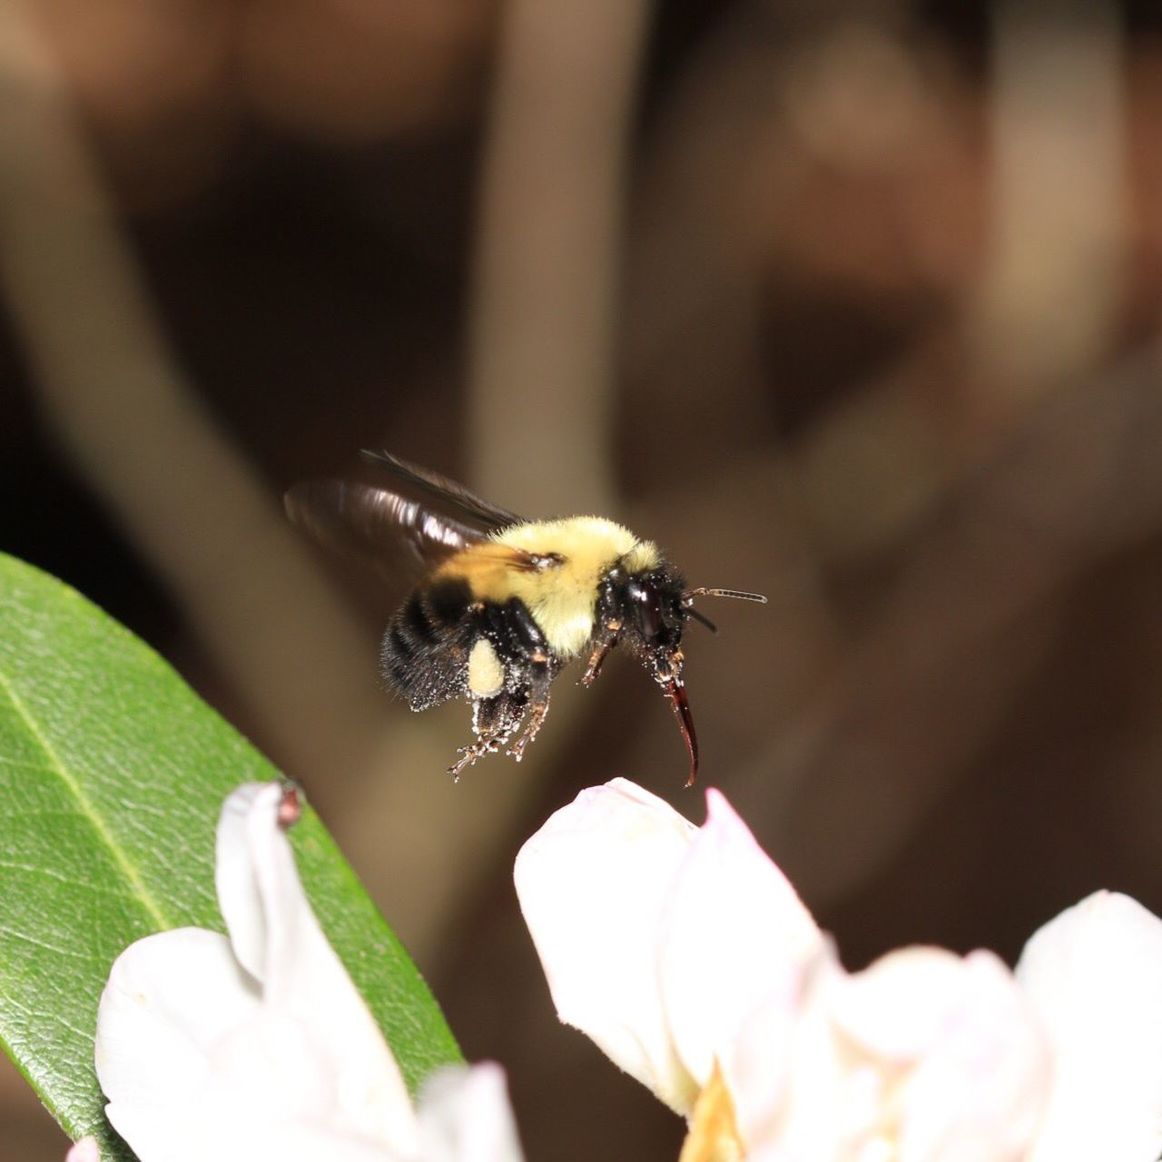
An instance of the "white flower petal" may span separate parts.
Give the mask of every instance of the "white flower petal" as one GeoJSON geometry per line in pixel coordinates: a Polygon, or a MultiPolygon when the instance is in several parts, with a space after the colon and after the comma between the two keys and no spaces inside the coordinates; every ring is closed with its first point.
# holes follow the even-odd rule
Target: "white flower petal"
{"type": "Polygon", "coordinates": [[[751,1011],[733,1043],[723,1048],[720,1063],[725,1084],[733,1102],[736,1124],[743,1141],[751,1148],[775,1138],[780,1114],[785,1103],[794,1042],[802,1005],[802,982],[786,977],[751,1011]]]}
{"type": "Polygon", "coordinates": [[[229,797],[223,810],[218,855],[220,904],[235,948],[248,947],[250,957],[263,966],[263,1007],[299,1024],[324,1060],[336,1106],[333,1124],[339,1129],[388,1141],[404,1152],[414,1148],[416,1131],[414,1114],[399,1070],[363,1001],[320,928],[300,883],[290,846],[277,818],[283,789],[275,783],[242,788],[229,797]],[[251,876],[229,873],[241,866],[235,852],[244,847],[251,876]],[[236,826],[240,807],[244,812],[244,827],[236,826]],[[265,939],[265,948],[256,945],[256,932],[265,939]]]}
{"type": "Polygon", "coordinates": [[[745,1018],[771,990],[792,992],[805,965],[817,956],[824,943],[821,932],[785,876],[769,858],[723,796],[713,788],[707,792],[708,817],[678,871],[665,908],[658,952],[660,985],[668,1024],[681,1060],[701,1087],[709,1082],[716,1058],[736,1039],[745,1018]]]}
{"type": "Polygon", "coordinates": [[[889,952],[863,971],[850,976],[835,997],[833,1018],[839,1028],[870,1052],[892,1064],[910,1062],[925,1053],[942,1035],[956,1001],[963,969],[961,958],[944,949],[918,946],[889,952]]]}
{"type": "Polygon", "coordinates": [[[220,1162],[417,1162],[416,1156],[402,1154],[386,1149],[382,1143],[339,1135],[329,1126],[290,1121],[281,1124],[268,1122],[260,1124],[253,1118],[237,1124],[222,1146],[215,1137],[212,1154],[203,1153],[200,1158],[220,1162]]]}
{"type": "MultiPolygon", "coordinates": [[[[264,980],[269,943],[266,925],[266,907],[252,856],[249,826],[259,797],[273,798],[276,785],[252,783],[238,788],[226,798],[219,816],[216,838],[215,863],[215,883],[219,907],[229,932],[234,953],[241,966],[258,981],[264,980]]],[[[262,808],[256,816],[260,821],[266,818],[269,808],[262,808]]]]}
{"type": "Polygon", "coordinates": [[[453,1066],[438,1070],[426,1080],[420,1094],[418,1111],[423,1162],[521,1162],[522,1154],[508,1099],[503,1069],[494,1064],[484,1063],[473,1067],[453,1066]]]}
{"type": "Polygon", "coordinates": [[[929,987],[912,970],[902,975],[912,987],[911,1001],[896,985],[883,990],[906,1007],[927,1009],[920,1023],[906,1021],[903,1008],[896,1008],[901,1024],[929,1024],[933,1039],[922,1046],[899,1096],[900,1158],[939,1162],[1015,1162],[1023,1158],[1042,1118],[1051,1084],[1051,1063],[1048,1043],[1033,1012],[1009,969],[990,952],[976,952],[963,959],[953,957],[957,970],[954,977],[939,969],[929,987]]]}
{"type": "Polygon", "coordinates": [[[804,975],[798,990],[790,998],[773,994],[748,1018],[728,1060],[726,1074],[735,1107],[736,1119],[750,1162],[846,1162],[853,1158],[875,1158],[873,1153],[856,1153],[851,1144],[863,1142],[867,1127],[875,1122],[882,1092],[879,1080],[868,1071],[852,1072],[831,1020],[832,999],[847,977],[831,949],[826,946],[804,975]]]}
{"type": "Polygon", "coordinates": [[[169,1145],[176,1152],[153,1154],[142,1158],[142,1162],[191,1162],[196,1159],[218,1162],[379,1162],[422,1162],[417,1156],[400,1154],[378,1142],[359,1137],[339,1134],[330,1126],[303,1120],[260,1117],[253,1111],[245,1116],[218,1121],[212,1128],[199,1124],[176,1128],[169,1145]]]}
{"type": "Polygon", "coordinates": [[[276,821],[282,788],[268,784],[242,788],[226,801],[219,831],[219,890],[232,941],[243,947],[251,971],[244,970],[226,937],[194,928],[154,935],[132,945],[116,962],[100,1004],[96,1049],[98,1075],[107,1097],[109,1119],[145,1162],[228,1157],[238,1141],[297,1126],[403,1158],[412,1158],[418,1143],[418,1126],[397,1066],[363,1002],[322,933],[301,888],[287,839],[276,821]]]}
{"type": "Polygon", "coordinates": [[[213,1047],[235,1027],[255,1017],[260,1003],[251,981],[241,972],[224,936],[199,929],[181,929],[147,937],[131,945],[115,962],[100,1002],[95,1043],[95,1064],[101,1087],[110,1101],[107,1111],[111,1122],[143,1157],[159,1157],[154,1151],[172,1135],[172,1118],[197,1102],[211,1081],[213,1047]]]}
{"type": "Polygon", "coordinates": [[[696,829],[665,802],[622,778],[585,791],[571,804],[559,810],[521,848],[513,873],[522,911],[541,960],[560,1019],[586,1033],[618,1065],[647,1086],[678,1113],[690,1112],[697,1088],[675,1056],[657,985],[657,947],[662,911],[676,871],[690,848],[696,829]]]}
{"type": "Polygon", "coordinates": [[[1039,930],[1026,945],[1017,967],[1017,976],[1043,1020],[1054,1047],[1056,1077],[1050,1107],[1030,1162],[1057,1162],[1063,1158],[1151,1160],[1162,1154],[1162,921],[1128,896],[1100,891],[1067,910],[1039,930]]]}
{"type": "Polygon", "coordinates": [[[736,1046],[730,1073],[739,1126],[755,1160],[889,1158],[904,1162],[1019,1162],[1035,1132],[1050,1084],[1049,1051],[1033,1013],[1009,970],[990,953],[976,953],[964,959],[938,949],[913,948],[890,954],[860,974],[846,975],[831,954],[821,957],[812,968],[806,993],[793,1004],[790,1017],[761,1010],[748,1019],[736,1046]],[[766,1064],[773,1083],[763,1088],[761,1047],[757,1070],[747,1066],[756,1038],[780,1037],[785,1060],[766,1064]]]}

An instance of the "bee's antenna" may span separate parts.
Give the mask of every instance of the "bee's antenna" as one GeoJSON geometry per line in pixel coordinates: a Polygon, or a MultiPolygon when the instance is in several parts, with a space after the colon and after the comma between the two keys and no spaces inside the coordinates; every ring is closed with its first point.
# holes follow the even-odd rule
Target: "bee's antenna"
{"type": "Polygon", "coordinates": [[[683,605],[689,608],[696,597],[707,596],[730,598],[766,604],[768,599],[763,595],[755,593],[730,589],[701,587],[684,591],[682,595],[683,605]]]}
{"type": "Polygon", "coordinates": [[[764,595],[749,592],[730,589],[703,587],[684,590],[681,596],[682,606],[687,616],[691,617],[701,623],[713,633],[718,633],[715,624],[693,607],[693,601],[699,596],[710,596],[732,598],[765,604],[768,600],[764,595]]]}
{"type": "Polygon", "coordinates": [[[687,605],[685,609],[686,616],[690,617],[702,624],[713,633],[718,634],[717,626],[709,619],[699,611],[695,609],[691,606],[687,605]]]}

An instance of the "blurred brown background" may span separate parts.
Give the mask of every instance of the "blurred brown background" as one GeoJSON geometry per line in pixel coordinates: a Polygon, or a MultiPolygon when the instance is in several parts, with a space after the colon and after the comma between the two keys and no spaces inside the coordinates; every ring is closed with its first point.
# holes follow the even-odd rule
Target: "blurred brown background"
{"type": "MultiPolygon", "coordinates": [[[[640,670],[619,658],[590,692],[560,680],[548,725],[524,764],[485,760],[453,787],[442,771],[469,733],[465,706],[414,717],[379,691],[373,656],[384,617],[401,594],[304,546],[282,520],[279,493],[293,480],[345,470],[358,447],[384,447],[468,481],[489,497],[532,516],[598,508],[661,542],[694,582],[765,590],[771,605],[706,604],[720,636],[690,630],[688,686],[704,749],[704,782],[724,788],[855,966],[902,941],[992,947],[1012,959],[1036,925],[1098,886],[1123,889],[1162,911],[1162,345],[1162,24],[1150,4],[690,2],[487,0],[1,0],[0,5],[0,546],[62,576],[157,646],[209,700],[302,782],[432,983],[468,1056],[505,1064],[529,1158],[675,1158],[681,1125],[555,1018],[511,890],[510,863],[523,837],[582,786],[627,773],[702,821],[669,709],[640,670]]],[[[0,1159],[59,1159],[64,1140],[7,1065],[0,1075],[0,1159]]]]}

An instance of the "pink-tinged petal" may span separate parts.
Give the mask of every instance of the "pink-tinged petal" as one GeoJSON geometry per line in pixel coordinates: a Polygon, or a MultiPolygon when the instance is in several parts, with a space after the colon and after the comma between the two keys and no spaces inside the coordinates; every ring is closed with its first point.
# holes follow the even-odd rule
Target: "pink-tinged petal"
{"type": "Polygon", "coordinates": [[[516,860],[514,879],[523,914],[542,963],[560,1020],[585,1032],[619,1066],[643,1083],[678,1113],[689,1113],[698,1090],[675,1056],[657,985],[657,946],[663,909],[675,874],[692,843],[696,829],[665,802],[622,778],[582,792],[573,803],[557,811],[523,846],[516,860]]]}
{"type": "Polygon", "coordinates": [[[939,1022],[934,1039],[924,1047],[900,1093],[900,1159],[930,1162],[1015,1162],[1024,1159],[1045,1111],[1052,1075],[1049,1045],[1031,1008],[1009,969],[990,952],[977,952],[957,961],[959,972],[943,998],[930,996],[921,1002],[939,1022]]]}
{"type": "Polygon", "coordinates": [[[426,1080],[420,1094],[419,1111],[422,1162],[520,1162],[523,1157],[508,1097],[503,1069],[494,1064],[484,1063],[473,1067],[453,1066],[439,1070],[426,1080]]]}
{"type": "Polygon", "coordinates": [[[955,1006],[963,969],[961,958],[949,951],[932,947],[911,947],[886,954],[862,972],[851,975],[834,999],[833,1019],[838,1027],[870,1053],[890,1064],[913,1062],[937,1042],[951,1018],[951,1011],[955,1006]]]}
{"type": "Polygon", "coordinates": [[[1127,895],[1098,891],[1042,927],[1025,946],[1016,973],[1047,1029],[1054,1050],[1055,1080],[1049,1110],[1029,1162],[1055,1162],[1063,1158],[1151,1160],[1162,1155],[1162,921],[1127,895]]]}
{"type": "Polygon", "coordinates": [[[681,1060],[700,1086],[708,1083],[715,1062],[738,1035],[745,1018],[772,990],[793,991],[806,964],[818,956],[824,942],[819,929],[784,874],[769,858],[723,795],[714,789],[707,791],[708,817],[679,868],[665,908],[659,953],[659,978],[667,1021],[681,1060]]]}
{"type": "Polygon", "coordinates": [[[100,1154],[96,1140],[91,1137],[85,1137],[73,1144],[66,1156],[65,1162],[100,1162],[100,1154]]]}

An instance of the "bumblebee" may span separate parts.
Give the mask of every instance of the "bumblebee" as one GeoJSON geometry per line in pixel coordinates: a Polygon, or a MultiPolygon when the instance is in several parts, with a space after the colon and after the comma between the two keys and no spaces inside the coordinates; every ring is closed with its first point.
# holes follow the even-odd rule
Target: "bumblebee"
{"type": "Polygon", "coordinates": [[[765,603],[764,596],[730,589],[690,587],[654,544],[611,520],[591,515],[532,522],[480,499],[463,486],[386,453],[364,451],[363,456],[391,478],[391,488],[334,480],[304,482],[290,489],[284,498],[290,518],[320,541],[334,548],[372,553],[401,543],[428,572],[390,620],[379,651],[383,677],[418,712],[458,697],[470,701],[475,741],[461,749],[449,772],[456,778],[479,758],[506,748],[518,762],[547,718],[552,680],[570,660],[585,659],[581,685],[590,686],[611,649],[622,644],[640,661],[669,699],[689,756],[688,786],[694,784],[699,764],[698,743],[683,680],[682,630],[691,618],[714,630],[715,626],[692,606],[697,597],[716,596],[765,603]]]}

